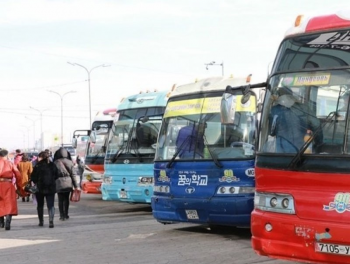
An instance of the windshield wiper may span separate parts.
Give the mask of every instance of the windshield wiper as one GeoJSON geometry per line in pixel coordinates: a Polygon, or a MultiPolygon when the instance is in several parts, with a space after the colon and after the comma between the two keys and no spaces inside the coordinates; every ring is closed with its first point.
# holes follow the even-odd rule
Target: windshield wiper
{"type": "Polygon", "coordinates": [[[218,160],[216,156],[212,153],[212,151],[209,146],[205,136],[203,136],[205,144],[205,146],[206,146],[211,157],[215,164],[218,168],[222,168],[223,166],[218,160]]]}
{"type": "Polygon", "coordinates": [[[289,164],[287,168],[290,169],[294,169],[296,165],[300,162],[301,157],[312,142],[318,133],[323,130],[323,128],[327,125],[329,121],[332,121],[333,117],[337,116],[337,112],[335,111],[332,112],[331,111],[325,120],[324,123],[319,125],[319,126],[316,130],[303,145],[299,150],[295,156],[293,158],[289,164]]]}
{"type": "Polygon", "coordinates": [[[189,142],[191,138],[191,135],[188,135],[174,154],[170,161],[169,162],[166,166],[166,168],[171,168],[171,167],[179,153],[182,151],[184,146],[188,146],[184,144],[188,142],[189,142]]]}
{"type": "Polygon", "coordinates": [[[123,141],[123,143],[122,145],[119,149],[114,155],[112,158],[112,163],[115,163],[119,157],[121,153],[125,150],[128,144],[128,143],[132,129],[129,132],[124,126],[123,128],[125,133],[126,131],[128,135],[128,139],[127,141],[123,141]]]}

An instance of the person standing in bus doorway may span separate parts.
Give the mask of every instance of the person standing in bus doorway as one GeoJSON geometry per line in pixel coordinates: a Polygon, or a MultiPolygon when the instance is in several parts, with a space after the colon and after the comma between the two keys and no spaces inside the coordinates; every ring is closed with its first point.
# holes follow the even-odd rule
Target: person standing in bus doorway
{"type": "Polygon", "coordinates": [[[60,216],[59,220],[63,221],[69,219],[69,214],[68,216],[69,208],[70,198],[69,196],[73,189],[73,188],[81,190],[80,189],[77,184],[76,179],[76,172],[74,168],[74,164],[70,157],[69,153],[63,146],[55,152],[54,157],[54,162],[57,169],[56,181],[61,179],[58,178],[71,177],[71,185],[65,188],[61,188],[57,183],[56,189],[58,197],[60,216]]]}
{"type": "MultiPolygon", "coordinates": [[[[275,151],[278,153],[297,153],[304,144],[304,137],[309,129],[314,134],[320,126],[320,120],[313,114],[309,110],[306,106],[299,102],[297,98],[295,98],[291,89],[287,87],[281,87],[277,93],[278,97],[274,106],[272,107],[270,115],[270,135],[276,137],[276,147],[275,151]]],[[[314,141],[316,146],[321,144],[323,140],[323,135],[322,131],[318,131],[315,135],[314,141]]]]}
{"type": "MultiPolygon", "coordinates": [[[[26,182],[30,182],[30,177],[33,170],[33,168],[32,164],[29,160],[28,156],[25,152],[22,157],[22,160],[18,163],[17,167],[20,172],[22,176],[22,185],[24,186],[28,183],[26,182]]],[[[29,202],[29,200],[30,194],[27,194],[26,199],[27,202],[29,202]]],[[[25,202],[25,197],[22,197],[22,202],[25,202]]]]}
{"type": "Polygon", "coordinates": [[[16,198],[17,196],[15,187],[12,182],[12,178],[15,177],[16,179],[16,185],[22,197],[26,197],[26,193],[23,190],[22,182],[22,178],[21,174],[13,163],[7,159],[8,151],[4,149],[0,149],[0,227],[3,228],[5,227],[5,230],[10,230],[12,217],[14,215],[18,215],[17,199],[16,198]],[[4,220],[6,215],[6,221],[4,220]]]}
{"type": "Polygon", "coordinates": [[[78,170],[79,180],[80,178],[79,185],[81,189],[82,187],[82,181],[84,170],[84,162],[83,158],[79,157],[81,156],[79,154],[76,159],[76,162],[78,170]]]}
{"type": "Polygon", "coordinates": [[[39,222],[39,226],[43,227],[44,223],[43,215],[44,207],[44,200],[45,198],[49,215],[49,228],[54,228],[54,219],[55,209],[54,204],[56,189],[55,180],[57,173],[56,167],[55,167],[53,162],[50,161],[48,152],[43,151],[38,154],[38,162],[35,166],[31,175],[31,181],[38,187],[39,191],[35,195],[37,202],[37,211],[39,222]]]}

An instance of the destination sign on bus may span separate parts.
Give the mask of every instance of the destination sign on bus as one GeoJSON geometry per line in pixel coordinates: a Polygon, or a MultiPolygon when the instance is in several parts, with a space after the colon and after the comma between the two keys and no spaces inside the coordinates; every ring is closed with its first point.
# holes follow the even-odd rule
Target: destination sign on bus
{"type": "Polygon", "coordinates": [[[301,74],[290,76],[285,77],[282,81],[282,85],[291,86],[298,86],[321,85],[325,85],[329,84],[331,75],[330,73],[317,73],[315,74],[301,74]]]}
{"type": "MultiPolygon", "coordinates": [[[[220,113],[220,106],[222,97],[211,97],[209,98],[201,98],[169,102],[167,106],[165,111],[164,118],[176,116],[193,115],[193,114],[220,113]]],[[[256,105],[255,101],[255,97],[252,96],[248,102],[244,104],[238,103],[236,105],[236,111],[242,112],[246,111],[251,112],[256,112],[255,105],[256,105]]],[[[239,102],[241,101],[242,95],[237,95],[236,101],[239,102]]]]}

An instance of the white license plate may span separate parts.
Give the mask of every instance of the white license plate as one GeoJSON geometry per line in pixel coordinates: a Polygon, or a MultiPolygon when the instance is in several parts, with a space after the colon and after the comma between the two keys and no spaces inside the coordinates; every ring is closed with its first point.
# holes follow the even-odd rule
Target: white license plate
{"type": "Polygon", "coordinates": [[[346,255],[350,256],[350,246],[348,246],[336,244],[321,243],[317,242],[315,245],[315,251],[317,252],[328,253],[333,254],[346,255]]]}
{"type": "Polygon", "coordinates": [[[199,219],[198,214],[196,210],[185,210],[186,212],[187,218],[190,219],[199,219]]]}
{"type": "Polygon", "coordinates": [[[120,191],[119,194],[120,198],[127,198],[127,192],[125,191],[120,191]]]}

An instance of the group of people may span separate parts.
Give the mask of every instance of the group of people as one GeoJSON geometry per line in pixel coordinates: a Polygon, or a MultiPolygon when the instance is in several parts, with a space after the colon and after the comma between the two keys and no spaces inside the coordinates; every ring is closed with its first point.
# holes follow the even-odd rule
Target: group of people
{"type": "Polygon", "coordinates": [[[17,194],[22,197],[22,201],[29,200],[30,193],[26,192],[24,188],[27,183],[37,186],[37,192],[34,193],[37,205],[37,213],[39,221],[39,226],[44,226],[44,204],[46,199],[49,218],[49,227],[53,229],[54,225],[55,205],[54,207],[55,194],[58,193],[58,204],[60,216],[59,220],[63,221],[69,219],[69,209],[70,199],[69,195],[75,189],[80,189],[76,181],[76,173],[74,169],[74,164],[69,153],[65,148],[61,147],[55,153],[53,158],[51,154],[48,150],[40,152],[34,168],[29,160],[27,155],[16,149],[16,155],[12,163],[8,158],[8,150],[0,148],[0,227],[10,231],[12,216],[18,214],[17,201],[17,194]]]}

